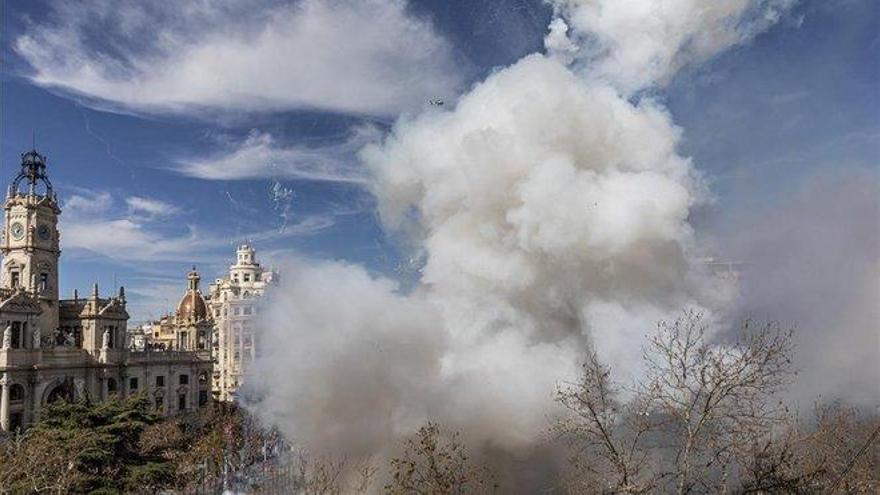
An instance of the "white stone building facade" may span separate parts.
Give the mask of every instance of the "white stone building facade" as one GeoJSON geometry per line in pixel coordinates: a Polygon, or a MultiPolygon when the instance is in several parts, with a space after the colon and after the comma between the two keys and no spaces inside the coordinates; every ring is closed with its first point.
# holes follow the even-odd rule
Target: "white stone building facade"
{"type": "Polygon", "coordinates": [[[210,285],[208,301],[209,311],[214,323],[214,353],[215,365],[213,378],[214,398],[223,401],[234,400],[235,393],[244,382],[248,367],[257,356],[259,349],[259,334],[255,330],[255,323],[260,307],[260,300],[269,288],[278,281],[277,273],[263,268],[257,261],[255,250],[246,244],[237,248],[235,264],[230,266],[228,275],[218,279],[210,285]]]}
{"type": "Polygon", "coordinates": [[[147,393],[159,411],[169,414],[193,410],[208,403],[210,395],[212,362],[209,354],[192,351],[136,351],[129,348],[126,337],[127,313],[124,289],[109,297],[101,297],[96,283],[88,297],[80,298],[76,291],[72,299],[59,299],[58,269],[61,251],[59,220],[61,209],[46,172],[46,158],[34,150],[22,155],[21,170],[10,185],[4,204],[5,218],[0,245],[3,257],[0,267],[0,329],[3,335],[0,350],[0,429],[7,431],[30,424],[38,418],[41,408],[58,399],[74,400],[88,397],[94,400],[103,400],[113,395],[124,396],[135,393],[147,393]]]}

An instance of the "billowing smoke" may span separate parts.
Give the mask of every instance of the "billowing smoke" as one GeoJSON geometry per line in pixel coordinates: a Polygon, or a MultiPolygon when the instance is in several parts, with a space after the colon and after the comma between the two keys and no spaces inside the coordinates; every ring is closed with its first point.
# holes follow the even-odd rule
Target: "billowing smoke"
{"type": "Polygon", "coordinates": [[[371,453],[389,439],[418,427],[432,407],[427,401],[434,397],[440,365],[438,357],[446,352],[449,340],[438,320],[436,309],[418,294],[400,295],[392,281],[372,279],[361,267],[339,263],[314,263],[292,262],[285,267],[282,291],[273,301],[267,323],[274,325],[263,329],[258,372],[275,378],[251,381],[258,385],[266,384],[259,411],[298,440],[317,441],[312,447],[324,451],[359,455],[371,453]]]}
{"type": "MultiPolygon", "coordinates": [[[[554,43],[548,43],[548,48],[576,54],[585,61],[587,77],[599,78],[627,91],[633,91],[665,81],[686,65],[701,62],[734,45],[747,41],[779,20],[782,14],[794,4],[797,0],[632,0],[614,1],[592,0],[552,0],[558,12],[566,17],[574,30],[573,36],[582,42],[575,45],[566,43],[560,45],[558,36],[553,37],[554,43]]],[[[559,31],[559,25],[551,35],[559,31]]]]}
{"type": "Polygon", "coordinates": [[[426,254],[419,285],[406,294],[390,280],[368,275],[364,268],[336,262],[295,261],[285,268],[284,282],[264,317],[265,353],[256,365],[253,392],[265,398],[253,408],[309,448],[352,454],[379,452],[426,420],[437,420],[475,443],[514,452],[533,445],[547,429],[555,383],[574,377],[587,347],[593,345],[622,377],[640,373],[634,368],[644,336],[658,319],[672,317],[684,307],[702,308],[712,313],[729,301],[731,289],[703,272],[695,260],[695,238],[687,219],[693,206],[709,198],[702,178],[689,159],[676,153],[681,134],[662,105],[632,92],[660,83],[684,63],[701,60],[743,39],[770,20],[767,2],[733,0],[716,2],[557,1],[557,16],[547,37],[548,55],[532,54],[486,78],[448,111],[435,109],[399,120],[384,141],[365,148],[361,157],[369,169],[382,223],[389,233],[402,234],[415,250],[426,254]],[[643,25],[630,40],[632,25],[643,25]]]}

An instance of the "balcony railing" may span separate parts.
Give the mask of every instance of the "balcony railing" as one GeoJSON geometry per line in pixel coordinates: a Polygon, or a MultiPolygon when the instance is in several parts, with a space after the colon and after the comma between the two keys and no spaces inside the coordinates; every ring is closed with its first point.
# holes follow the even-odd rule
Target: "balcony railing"
{"type": "Polygon", "coordinates": [[[32,367],[38,365],[41,367],[61,367],[83,365],[91,362],[95,360],[95,356],[80,348],[60,348],[28,349],[18,349],[0,350],[0,367],[32,367]]]}
{"type": "Polygon", "coordinates": [[[14,367],[21,368],[27,368],[38,367],[42,368],[69,367],[87,365],[102,362],[108,363],[129,364],[171,362],[184,362],[209,361],[210,357],[195,351],[156,350],[146,351],[133,351],[113,349],[107,351],[107,355],[103,356],[102,352],[93,354],[81,348],[59,347],[36,349],[18,349],[0,350],[0,368],[14,367]]]}
{"type": "Polygon", "coordinates": [[[129,351],[125,357],[126,362],[136,362],[141,363],[145,362],[186,361],[195,361],[200,360],[199,352],[193,351],[161,350],[145,350],[143,351],[129,351]]]}

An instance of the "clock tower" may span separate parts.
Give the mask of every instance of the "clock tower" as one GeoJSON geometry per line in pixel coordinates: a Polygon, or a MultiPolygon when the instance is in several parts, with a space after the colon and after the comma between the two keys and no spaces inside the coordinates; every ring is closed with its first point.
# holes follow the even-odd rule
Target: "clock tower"
{"type": "Polygon", "coordinates": [[[59,317],[58,306],[58,268],[60,252],[59,237],[57,226],[58,216],[61,212],[57,199],[46,172],[46,158],[35,150],[22,154],[21,170],[9,186],[4,206],[5,220],[0,248],[3,254],[2,270],[0,270],[0,286],[6,289],[22,289],[38,296],[42,309],[39,324],[44,333],[53,332],[58,326],[59,317]]]}

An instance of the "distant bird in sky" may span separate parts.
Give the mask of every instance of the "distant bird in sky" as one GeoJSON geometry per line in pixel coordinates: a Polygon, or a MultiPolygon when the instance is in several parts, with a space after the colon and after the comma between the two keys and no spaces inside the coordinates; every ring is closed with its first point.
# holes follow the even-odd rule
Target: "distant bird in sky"
{"type": "Polygon", "coordinates": [[[444,101],[440,99],[431,99],[430,101],[429,99],[429,104],[435,106],[442,106],[444,105],[444,101]]]}

